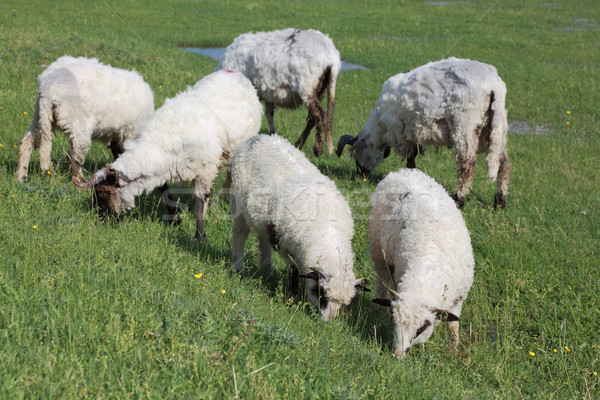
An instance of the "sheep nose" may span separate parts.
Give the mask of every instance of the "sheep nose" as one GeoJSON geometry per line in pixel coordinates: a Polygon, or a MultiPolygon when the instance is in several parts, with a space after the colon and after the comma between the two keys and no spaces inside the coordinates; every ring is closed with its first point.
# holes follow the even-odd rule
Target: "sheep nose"
{"type": "Polygon", "coordinates": [[[403,351],[399,348],[396,348],[395,352],[394,350],[394,354],[398,359],[402,359],[409,353],[410,349],[410,346],[403,351]]]}

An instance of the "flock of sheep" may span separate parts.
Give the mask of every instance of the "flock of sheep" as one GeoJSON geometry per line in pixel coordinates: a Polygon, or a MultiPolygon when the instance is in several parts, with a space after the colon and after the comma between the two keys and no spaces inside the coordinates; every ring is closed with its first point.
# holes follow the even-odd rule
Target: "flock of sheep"
{"type": "MultiPolygon", "coordinates": [[[[51,169],[50,154],[54,129],[69,136],[69,159],[73,182],[79,189],[94,188],[94,201],[102,214],[118,217],[135,206],[135,197],[159,187],[168,197],[168,182],[193,182],[198,240],[205,237],[204,222],[210,191],[221,167],[229,166],[225,187],[229,188],[232,229],[232,263],[235,270],[244,274],[244,246],[251,229],[258,235],[261,267],[271,269],[272,248],[278,252],[288,266],[290,290],[297,291],[299,277],[305,278],[306,298],[320,310],[323,320],[330,321],[368,282],[353,275],[354,255],[351,244],[355,226],[347,201],[330,179],[322,174],[300,151],[274,132],[274,107],[294,108],[303,103],[308,109],[306,127],[295,145],[301,148],[316,125],[314,155],[322,154],[324,140],[330,155],[333,151],[332,127],[336,82],[341,64],[339,53],[329,37],[315,30],[288,30],[241,35],[230,45],[216,70],[154,111],[153,91],[138,73],[103,65],[95,59],[60,57],[39,76],[39,92],[33,120],[20,145],[17,178],[25,182],[32,150],[39,147],[41,170],[51,169]],[[93,139],[108,145],[116,158],[85,181],[82,176],[82,164],[93,139]],[[259,100],[264,100],[270,135],[259,135],[263,110],[259,100]],[[327,91],[327,113],[320,103],[327,91]]],[[[452,343],[458,342],[460,310],[473,282],[474,261],[469,234],[460,210],[473,180],[476,154],[486,152],[487,178],[498,183],[493,205],[505,207],[510,163],[506,152],[507,116],[505,107],[506,87],[493,66],[474,61],[449,58],[392,77],[384,83],[382,93],[363,130],[356,136],[342,135],[335,150],[339,157],[348,144],[359,173],[370,173],[393,150],[407,161],[407,169],[391,172],[379,183],[371,199],[369,223],[370,248],[377,279],[375,303],[387,307],[394,323],[394,354],[401,359],[413,344],[427,341],[437,320],[447,322],[452,343]],[[443,187],[415,167],[415,158],[426,145],[455,147],[460,178],[451,199],[443,187]]],[[[169,198],[167,205],[174,220],[178,220],[176,202],[169,198]]]]}

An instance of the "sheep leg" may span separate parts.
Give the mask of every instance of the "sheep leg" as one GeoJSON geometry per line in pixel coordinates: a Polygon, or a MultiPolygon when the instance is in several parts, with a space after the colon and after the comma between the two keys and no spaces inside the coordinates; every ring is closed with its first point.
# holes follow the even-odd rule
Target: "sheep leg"
{"type": "Polygon", "coordinates": [[[292,263],[288,263],[288,289],[291,294],[296,295],[298,294],[299,282],[299,272],[297,266],[292,263]]]}
{"type": "Polygon", "coordinates": [[[448,324],[447,325],[450,333],[449,334],[452,345],[456,345],[459,341],[459,321],[450,321],[446,323],[448,324]]]}
{"type": "Polygon", "coordinates": [[[69,141],[70,148],[67,154],[71,172],[73,177],[75,177],[81,182],[83,181],[82,168],[85,157],[91,146],[91,132],[82,135],[72,134],[69,141]]]}
{"type": "Polygon", "coordinates": [[[51,160],[52,142],[54,134],[51,129],[49,132],[44,131],[41,135],[39,150],[40,164],[41,169],[43,174],[53,170],[51,160]]]}
{"type": "Polygon", "coordinates": [[[465,197],[469,192],[474,177],[476,160],[476,156],[468,152],[464,154],[456,154],[456,160],[458,165],[459,177],[453,198],[459,208],[463,206],[465,201],[465,197]]]}
{"type": "Polygon", "coordinates": [[[109,147],[112,153],[115,160],[119,157],[118,156],[122,154],[124,150],[123,145],[123,143],[119,142],[112,141],[109,145],[108,147],[109,147]]]}
{"type": "Polygon", "coordinates": [[[326,119],[324,110],[317,96],[313,95],[307,102],[308,114],[306,122],[306,126],[301,136],[296,143],[296,147],[302,148],[308,137],[312,129],[316,124],[316,130],[315,143],[313,149],[314,155],[318,157],[322,154],[326,119]]]}
{"type": "Polygon", "coordinates": [[[247,225],[243,217],[241,216],[234,219],[232,229],[232,262],[235,269],[238,273],[241,272],[245,275],[244,264],[244,251],[245,243],[249,234],[250,230],[247,225]]]}
{"type": "Polygon", "coordinates": [[[269,126],[269,135],[276,134],[274,123],[274,115],[275,107],[274,103],[269,102],[265,102],[265,111],[269,126]]]}
{"type": "Polygon", "coordinates": [[[332,140],[333,119],[335,103],[336,78],[332,78],[329,83],[327,90],[328,101],[327,104],[326,132],[326,139],[325,137],[328,153],[331,154],[334,152],[333,139],[332,140]]]}
{"type": "Polygon", "coordinates": [[[31,128],[23,138],[20,144],[19,149],[19,155],[17,167],[17,178],[19,181],[26,182],[28,173],[28,168],[30,160],[31,155],[34,148],[34,137],[31,128]]]}
{"type": "Polygon", "coordinates": [[[310,133],[315,124],[315,121],[311,118],[310,113],[310,111],[306,121],[306,126],[300,137],[295,144],[295,147],[302,149],[310,133]]]}
{"type": "Polygon", "coordinates": [[[267,238],[259,236],[259,241],[260,263],[260,268],[265,270],[266,272],[271,273],[272,271],[272,249],[271,244],[267,238]]]}
{"type": "Polygon", "coordinates": [[[168,214],[161,218],[169,224],[175,225],[179,225],[181,221],[181,218],[178,213],[179,209],[179,202],[172,197],[169,191],[167,183],[164,183],[159,189],[161,193],[161,198],[168,210],[168,214]]]}
{"type": "Polygon", "coordinates": [[[497,180],[497,192],[494,199],[494,207],[497,208],[497,207],[504,208],[506,204],[506,198],[509,179],[509,173],[511,168],[511,164],[509,160],[505,150],[502,154],[500,160],[500,166],[498,171],[497,180]]]}

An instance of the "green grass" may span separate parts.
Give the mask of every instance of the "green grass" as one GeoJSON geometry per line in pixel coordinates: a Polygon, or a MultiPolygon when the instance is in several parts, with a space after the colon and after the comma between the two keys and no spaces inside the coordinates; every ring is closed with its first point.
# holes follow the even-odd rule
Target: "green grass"
{"type": "MultiPolygon", "coordinates": [[[[64,2],[3,0],[0,10],[0,350],[0,398],[234,398],[296,399],[487,398],[591,399],[599,397],[600,243],[600,137],[598,128],[600,96],[600,11],[595,0],[565,0],[551,3],[489,0],[442,6],[427,5],[425,1],[183,1],[115,0],[64,2]],[[507,209],[492,210],[493,185],[486,183],[482,156],[472,191],[462,212],[472,235],[476,263],[475,282],[463,309],[460,346],[451,350],[444,326],[438,327],[431,340],[400,362],[391,356],[391,323],[371,301],[373,293],[361,294],[329,325],[298,298],[287,298],[284,265],[276,255],[274,276],[265,276],[257,270],[257,244],[252,236],[247,246],[247,259],[254,275],[243,280],[229,270],[231,224],[227,217],[227,203],[217,199],[210,204],[206,244],[192,241],[195,222],[189,211],[177,228],[159,222],[165,210],[156,194],[138,199],[138,207],[119,224],[102,223],[90,204],[90,192],[80,192],[71,184],[65,154],[68,140],[57,136],[52,156],[57,171],[42,178],[34,151],[28,184],[18,184],[14,179],[19,141],[29,126],[37,91],[36,75],[62,54],[93,57],[117,67],[138,69],[155,90],[156,106],[214,70],[216,61],[178,49],[180,42],[223,47],[242,32],[290,27],[319,29],[330,34],[345,60],[370,66],[371,70],[342,72],[338,83],[334,138],[361,130],[388,76],[451,55],[492,63],[507,84],[509,119],[547,126],[551,133],[539,136],[510,134],[508,146],[513,165],[507,209]]],[[[355,176],[353,162],[346,156],[311,157],[312,137],[305,154],[346,194],[355,215],[356,274],[374,281],[367,240],[368,201],[379,179],[404,164],[396,155],[386,159],[367,182],[355,176]]],[[[457,181],[452,149],[430,149],[416,164],[451,191],[457,181]]],[[[277,131],[294,141],[303,129],[305,110],[276,112],[277,131]]],[[[112,159],[107,150],[96,144],[85,161],[90,173],[112,159]]]]}

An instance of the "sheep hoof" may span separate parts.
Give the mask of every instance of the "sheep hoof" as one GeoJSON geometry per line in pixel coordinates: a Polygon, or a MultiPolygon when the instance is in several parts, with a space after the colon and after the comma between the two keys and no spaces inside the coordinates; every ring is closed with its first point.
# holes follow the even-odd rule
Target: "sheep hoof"
{"type": "Polygon", "coordinates": [[[501,193],[496,193],[494,197],[494,208],[505,208],[506,204],[506,200],[505,195],[499,194],[501,193]]]}
{"type": "Polygon", "coordinates": [[[270,130],[269,133],[269,135],[276,135],[276,131],[274,130],[270,130]]]}
{"type": "Polygon", "coordinates": [[[462,208],[463,207],[465,202],[465,198],[464,196],[460,196],[455,193],[455,194],[452,195],[452,198],[455,202],[458,208],[462,208]]]}
{"type": "Polygon", "coordinates": [[[313,148],[313,154],[317,157],[318,157],[322,154],[323,150],[322,148],[322,144],[318,145],[319,144],[315,144],[315,146],[313,148]]]}

